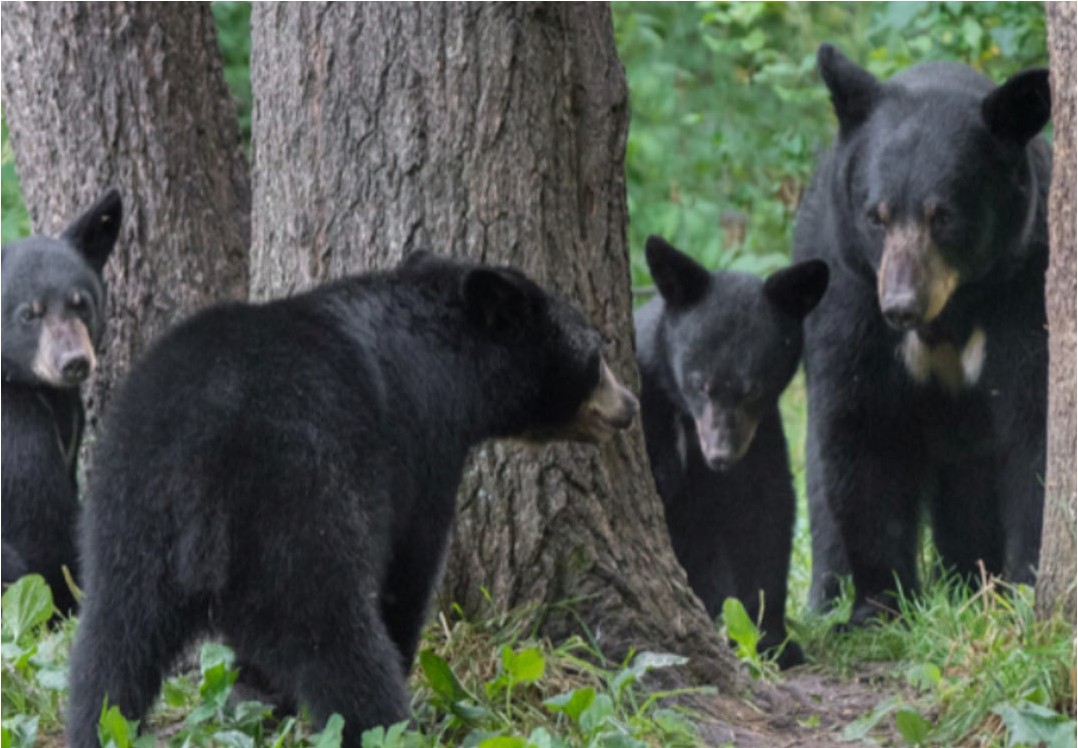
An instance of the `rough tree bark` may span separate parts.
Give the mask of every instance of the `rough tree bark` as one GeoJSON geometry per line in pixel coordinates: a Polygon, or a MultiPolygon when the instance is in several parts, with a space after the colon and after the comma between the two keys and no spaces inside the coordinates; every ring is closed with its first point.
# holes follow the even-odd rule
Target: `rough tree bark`
{"type": "Polygon", "coordinates": [[[91,426],[108,400],[110,390],[154,336],[198,307],[222,298],[245,298],[250,201],[249,175],[240,140],[235,110],[224,81],[209,4],[133,3],[3,3],[1,10],[4,35],[2,77],[5,111],[20,180],[35,232],[56,233],[111,185],[119,187],[124,200],[123,226],[117,248],[105,269],[109,293],[108,326],[98,372],[86,391],[91,426]]]}
{"type": "MultiPolygon", "coordinates": [[[[252,298],[279,296],[346,273],[391,265],[416,248],[520,267],[540,283],[576,301],[611,342],[607,357],[622,380],[635,387],[624,174],[628,98],[606,4],[303,4],[255,5],[252,24],[254,115],[252,298]]],[[[696,678],[729,690],[738,687],[737,669],[673,557],[638,427],[604,449],[557,445],[538,452],[498,443],[479,450],[465,473],[444,594],[471,612],[484,608],[479,587],[489,588],[498,605],[576,600],[575,610],[608,652],[618,657],[629,646],[690,655],[696,678]]],[[[570,631],[571,619],[549,608],[543,630],[558,638],[570,631]]]]}
{"type": "Polygon", "coordinates": [[[1066,620],[1074,622],[1076,614],[1076,389],[1076,290],[1075,99],[1076,13],[1074,3],[1050,2],[1046,3],[1054,133],[1053,146],[1053,174],[1049,202],[1050,260],[1046,281],[1046,299],[1049,328],[1049,406],[1045,506],[1041,557],[1036,592],[1038,615],[1047,617],[1057,610],[1062,611],[1066,620]]]}

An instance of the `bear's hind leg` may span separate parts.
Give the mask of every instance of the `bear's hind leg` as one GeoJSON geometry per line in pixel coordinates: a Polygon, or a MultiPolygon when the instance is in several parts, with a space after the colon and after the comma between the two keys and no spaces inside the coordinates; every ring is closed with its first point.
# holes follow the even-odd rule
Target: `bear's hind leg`
{"type": "Polygon", "coordinates": [[[117,706],[128,720],[142,720],[158,694],[164,674],[190,640],[204,629],[196,608],[169,604],[166,596],[128,596],[114,591],[116,586],[98,585],[84,602],[69,668],[70,694],[66,715],[67,742],[73,748],[98,748],[97,728],[103,704],[107,697],[109,707],[117,706]]]}
{"type": "Polygon", "coordinates": [[[256,630],[246,630],[227,638],[236,649],[237,657],[271,678],[274,685],[287,686],[296,702],[307,705],[315,721],[321,725],[335,712],[345,719],[345,745],[358,745],[363,731],[374,726],[393,724],[409,717],[408,700],[398,649],[391,639],[371,598],[362,592],[361,587],[342,583],[334,586],[341,591],[327,595],[325,588],[318,588],[323,597],[334,597],[330,605],[325,598],[317,606],[307,607],[302,596],[288,600],[289,611],[282,611],[277,620],[268,620],[256,630]]]}

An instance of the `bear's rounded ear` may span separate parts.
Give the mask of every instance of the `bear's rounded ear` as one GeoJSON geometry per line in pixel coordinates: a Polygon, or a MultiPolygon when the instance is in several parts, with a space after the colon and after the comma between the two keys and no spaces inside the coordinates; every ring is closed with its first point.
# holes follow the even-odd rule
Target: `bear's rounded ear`
{"type": "Polygon", "coordinates": [[[645,250],[646,258],[652,277],[659,292],[670,308],[675,309],[684,308],[695,304],[706,294],[711,282],[711,274],[694,260],[674,247],[658,236],[650,236],[647,240],[645,250]]]}
{"type": "Polygon", "coordinates": [[[473,324],[492,335],[495,339],[506,342],[521,342],[535,313],[531,286],[523,275],[508,269],[480,267],[467,272],[462,282],[462,292],[467,317],[473,324]]]}
{"type": "Polygon", "coordinates": [[[768,300],[786,314],[800,320],[816,307],[826,290],[829,282],[829,267],[823,260],[813,259],[795,264],[775,272],[764,281],[763,291],[768,300]]]}
{"type": "Polygon", "coordinates": [[[110,188],[85,212],[80,216],[62,233],[61,238],[67,241],[79,252],[83,255],[89,265],[100,275],[118,237],[122,216],[122,202],[119,191],[115,188],[110,188]]]}
{"type": "Polygon", "coordinates": [[[1024,146],[1043,129],[1051,117],[1051,97],[1048,70],[1044,68],[1032,68],[1017,73],[987,95],[982,104],[982,116],[990,132],[1001,141],[1024,146]]]}
{"type": "Polygon", "coordinates": [[[867,71],[855,64],[830,44],[824,43],[818,48],[817,63],[821,76],[831,95],[832,104],[840,125],[840,136],[846,136],[862,124],[871,112],[876,102],[880,87],[879,81],[867,71]]]}

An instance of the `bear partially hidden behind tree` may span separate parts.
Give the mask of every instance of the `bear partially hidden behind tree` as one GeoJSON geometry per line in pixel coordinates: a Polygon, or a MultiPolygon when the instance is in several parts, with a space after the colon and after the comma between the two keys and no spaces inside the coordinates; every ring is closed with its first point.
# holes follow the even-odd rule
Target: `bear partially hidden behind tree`
{"type": "Polygon", "coordinates": [[[452,525],[456,490],[469,447],[487,438],[600,440],[629,425],[638,405],[603,362],[600,337],[570,304],[549,295],[516,270],[467,264],[420,253],[411,256],[394,270],[345,279],[296,297],[260,305],[228,304],[206,310],[164,336],[132,371],[111,406],[97,450],[82,535],[86,597],[71,661],[68,739],[75,748],[97,746],[97,723],[105,698],[131,720],[143,718],[167,669],[186,644],[206,631],[218,631],[272,691],[309,707],[319,722],[336,712],[345,717],[345,743],[357,746],[363,729],[408,718],[405,682],[452,525]]]}
{"type": "Polygon", "coordinates": [[[77,459],[84,426],[84,409],[79,387],[95,370],[97,348],[105,329],[105,288],[101,272],[112,251],[120,229],[122,209],[119,193],[111,189],[56,238],[36,235],[4,245],[2,263],[2,451],[3,581],[6,585],[29,573],[41,574],[49,584],[56,609],[65,613],[74,609],[75,601],[63,572],[65,565],[73,577],[78,575],[75,533],[78,514],[77,459]]]}
{"type": "Polygon", "coordinates": [[[660,238],[650,236],[645,253],[659,295],[634,314],[638,361],[641,373],[641,407],[648,454],[677,558],[687,572],[689,583],[712,617],[719,615],[725,598],[737,598],[763,630],[760,649],[778,653],[777,663],[784,669],[804,661],[797,642],[786,641],[785,608],[795,512],[795,498],[778,400],[796,371],[802,352],[802,320],[817,304],[828,286],[827,264],[815,259],[779,270],[764,280],[741,272],[710,272],[660,238]]]}
{"type": "Polygon", "coordinates": [[[824,607],[837,593],[837,577],[851,572],[856,594],[850,625],[894,611],[896,584],[908,593],[918,590],[917,551],[922,507],[928,506],[934,541],[943,564],[968,578],[977,576],[979,565],[1016,583],[1033,583],[1039,549],[1043,503],[1047,372],[1044,283],[1047,260],[1046,201],[1051,159],[1040,133],[1051,113],[1046,70],[1027,70],[998,86],[966,65],[927,62],[881,82],[828,45],[822,45],[817,60],[840,124],[837,141],[821,162],[799,212],[795,235],[795,258],[826,258],[832,269],[831,289],[806,326],[806,370],[809,396],[807,474],[813,538],[813,603],[824,607]]]}

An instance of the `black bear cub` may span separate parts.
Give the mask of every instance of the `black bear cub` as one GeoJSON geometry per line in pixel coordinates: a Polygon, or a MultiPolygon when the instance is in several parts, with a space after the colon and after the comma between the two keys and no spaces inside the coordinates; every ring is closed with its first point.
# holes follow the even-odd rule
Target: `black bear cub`
{"type": "Polygon", "coordinates": [[[86,597],[71,662],[68,740],[77,748],[97,745],[96,727],[105,697],[131,719],[143,718],[168,667],[186,645],[206,631],[218,632],[276,693],[307,706],[319,722],[336,712],[344,716],[346,745],[357,745],[362,730],[408,717],[405,675],[411,666],[430,595],[445,554],[461,470],[470,446],[492,437],[597,441],[630,424],[638,404],[602,361],[600,336],[575,309],[513,269],[467,264],[423,253],[411,256],[393,270],[348,278],[295,297],[260,305],[228,304],[207,309],[164,336],[133,370],[111,407],[99,445],[82,530],[86,597]]]}
{"type": "Polygon", "coordinates": [[[818,65],[838,119],[838,138],[822,160],[799,212],[795,234],[796,259],[823,258],[832,266],[831,291],[806,326],[806,370],[809,400],[807,479],[813,536],[813,603],[825,607],[838,591],[837,577],[852,572],[855,598],[850,625],[894,611],[897,586],[909,593],[918,589],[917,551],[921,511],[930,516],[933,538],[943,564],[967,578],[977,578],[979,565],[1014,582],[1032,583],[1038,558],[1044,494],[1047,352],[1044,280],[1047,258],[1046,197],[1051,165],[1047,145],[1038,135],[1051,114],[1046,70],[1026,70],[999,85],[962,64],[927,62],[882,82],[826,44],[818,52],[818,65]]]}
{"type": "Polygon", "coordinates": [[[648,453],[658,491],[662,498],[673,547],[691,586],[714,618],[728,596],[740,600],[753,620],[762,622],[761,650],[772,651],[786,643],[777,660],[781,668],[800,664],[804,658],[798,643],[786,640],[785,610],[795,508],[795,500],[778,400],[796,371],[802,351],[802,319],[816,306],[828,286],[828,268],[821,260],[809,261],[778,271],[765,280],[738,272],[710,272],[656,236],[648,239],[645,255],[660,295],[635,313],[637,354],[641,377],[641,409],[648,453]]]}
{"type": "Polygon", "coordinates": [[[95,369],[96,349],[105,328],[105,289],[101,273],[118,237],[121,219],[121,202],[118,192],[111,190],[56,238],[37,235],[2,246],[2,549],[2,580],[5,585],[28,573],[41,573],[51,588],[56,609],[66,614],[76,605],[62,572],[64,565],[77,577],[75,534],[79,505],[76,481],[77,457],[85,421],[79,387],[95,369]]]}

